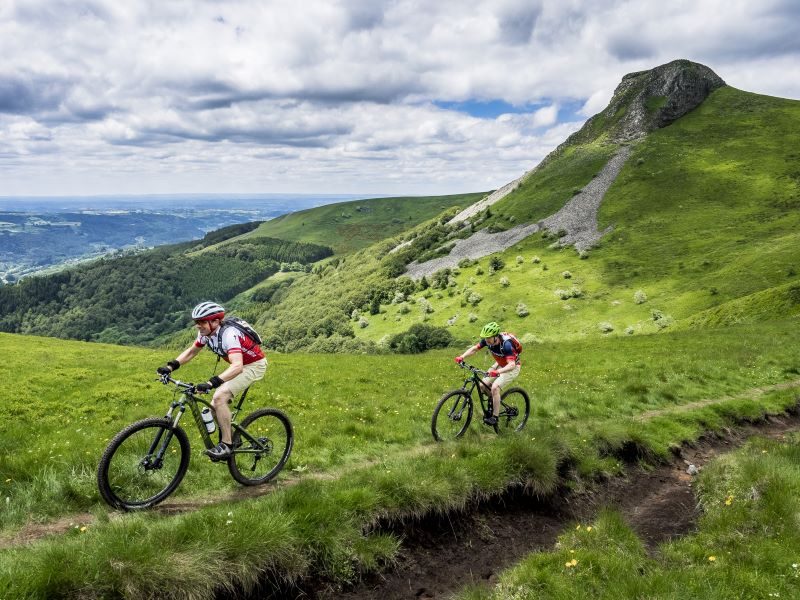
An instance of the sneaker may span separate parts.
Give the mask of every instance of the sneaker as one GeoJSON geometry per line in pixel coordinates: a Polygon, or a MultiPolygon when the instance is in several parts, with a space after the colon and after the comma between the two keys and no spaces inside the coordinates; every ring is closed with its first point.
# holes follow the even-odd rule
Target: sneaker
{"type": "Polygon", "coordinates": [[[218,445],[211,449],[206,450],[205,453],[209,456],[211,460],[215,462],[228,459],[232,454],[231,446],[221,441],[218,445]]]}
{"type": "Polygon", "coordinates": [[[493,426],[497,425],[498,421],[497,417],[493,415],[487,415],[483,417],[483,422],[488,425],[493,426]]]}

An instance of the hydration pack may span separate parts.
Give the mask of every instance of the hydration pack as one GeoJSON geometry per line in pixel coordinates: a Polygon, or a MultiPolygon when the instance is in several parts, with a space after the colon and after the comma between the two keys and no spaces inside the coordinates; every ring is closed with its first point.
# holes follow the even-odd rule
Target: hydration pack
{"type": "Polygon", "coordinates": [[[511,333],[506,332],[502,332],[500,335],[503,342],[510,341],[514,350],[517,355],[521,354],[523,348],[521,343],[515,335],[511,333]]]}
{"type": "Polygon", "coordinates": [[[219,339],[222,339],[222,330],[228,326],[232,326],[251,339],[259,346],[263,343],[261,336],[254,330],[252,326],[243,319],[233,316],[228,316],[221,322],[220,329],[219,339]]]}

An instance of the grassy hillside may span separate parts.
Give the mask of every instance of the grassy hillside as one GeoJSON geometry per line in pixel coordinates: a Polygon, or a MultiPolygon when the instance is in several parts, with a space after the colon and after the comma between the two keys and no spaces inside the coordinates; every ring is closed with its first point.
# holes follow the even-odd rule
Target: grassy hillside
{"type": "Polygon", "coordinates": [[[698,531],[682,539],[661,545],[655,553],[648,553],[643,543],[614,511],[607,511],[591,524],[578,524],[560,537],[556,550],[533,554],[517,566],[501,574],[497,588],[475,587],[455,596],[461,600],[498,600],[538,598],[671,598],[710,600],[734,598],[800,598],[800,565],[792,551],[800,545],[800,533],[795,516],[800,510],[800,438],[796,434],[782,443],[765,439],[754,439],[743,448],[708,465],[699,478],[699,500],[703,512],[698,531]]]}
{"type": "Polygon", "coordinates": [[[266,222],[244,237],[268,236],[282,239],[320,244],[332,247],[336,254],[345,254],[394,236],[455,206],[465,208],[483,197],[485,192],[444,196],[381,198],[332,204],[288,214],[266,222]]]}
{"type": "MultiPolygon", "coordinates": [[[[800,102],[756,95],[727,87],[717,90],[694,112],[636,143],[631,156],[600,207],[599,226],[614,228],[589,255],[579,257],[573,250],[559,248],[554,233],[535,234],[495,257],[488,257],[432,278],[426,290],[395,278],[397,255],[386,254],[396,241],[373,246],[355,260],[330,267],[305,283],[299,281],[272,312],[262,313],[262,327],[279,327],[287,318],[302,330],[305,324],[291,316],[315,311],[340,320],[348,318],[355,337],[377,343],[420,322],[447,328],[457,340],[473,339],[481,324],[492,319],[529,340],[557,340],[657,332],[669,327],[686,328],[765,320],[800,315],[800,178],[797,169],[796,131],[800,130],[800,102]],[[494,273],[490,263],[498,257],[505,265],[494,273]]],[[[404,237],[420,240],[439,228],[435,242],[402,251],[402,262],[430,254],[430,250],[478,227],[501,229],[537,220],[561,206],[595,174],[617,146],[596,144],[569,146],[473,224],[472,229],[451,231],[434,221],[420,226],[404,237]]]]}
{"type": "MultiPolygon", "coordinates": [[[[779,411],[796,403],[796,390],[768,387],[800,378],[800,351],[788,322],[724,329],[549,344],[528,348],[520,384],[532,391],[533,415],[522,435],[495,437],[476,422],[463,442],[433,444],[429,417],[440,393],[459,384],[461,375],[452,363],[451,350],[422,356],[271,355],[267,379],[255,387],[248,406],[276,405],[292,416],[297,440],[291,460],[268,496],[246,499],[221,465],[213,465],[198,452],[198,435],[187,425],[195,451],[188,474],[174,498],[179,503],[197,503],[198,511],[170,517],[155,513],[109,517],[95,490],[94,474],[98,457],[112,435],[132,420],[165,412],[172,393],[154,381],[153,369],[173,354],[160,351],[0,334],[8,371],[21,374],[14,393],[7,392],[0,409],[5,434],[0,439],[0,483],[5,499],[0,517],[0,540],[6,543],[26,523],[61,521],[75,525],[33,545],[0,551],[0,588],[5,598],[70,596],[146,598],[171,588],[181,597],[210,598],[218,585],[251,587],[259,573],[289,579],[320,572],[340,582],[394,558],[398,541],[387,534],[364,534],[376,519],[450,510],[476,497],[499,492],[515,481],[543,494],[553,492],[562,477],[617,473],[632,446],[641,457],[666,456],[671,446],[707,430],[728,427],[734,418],[779,411]],[[46,566],[56,563],[64,567],[55,572],[46,566]]],[[[187,380],[206,378],[214,363],[208,352],[180,372],[187,380]]]]}

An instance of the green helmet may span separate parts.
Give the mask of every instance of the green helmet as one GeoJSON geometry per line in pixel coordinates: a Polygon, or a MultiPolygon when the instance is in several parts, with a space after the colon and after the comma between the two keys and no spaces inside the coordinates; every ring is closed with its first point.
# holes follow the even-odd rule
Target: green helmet
{"type": "Polygon", "coordinates": [[[499,335],[500,331],[500,326],[495,322],[490,322],[484,325],[480,333],[480,338],[486,338],[495,336],[499,335]]]}

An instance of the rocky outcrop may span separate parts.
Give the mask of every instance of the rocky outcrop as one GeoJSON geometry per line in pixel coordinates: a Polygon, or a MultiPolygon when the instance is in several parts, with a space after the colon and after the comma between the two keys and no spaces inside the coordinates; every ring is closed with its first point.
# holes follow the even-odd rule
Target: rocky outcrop
{"type": "Polygon", "coordinates": [[[611,142],[628,141],[639,138],[656,129],[669,125],[701,104],[710,93],[727,84],[707,66],[686,60],[676,60],[650,70],[631,73],[624,76],[609,104],[602,112],[591,118],[575,136],[577,141],[585,130],[601,135],[607,131],[611,142]]]}
{"type": "Polygon", "coordinates": [[[538,223],[518,226],[503,232],[489,233],[482,229],[466,239],[457,240],[447,256],[420,263],[413,262],[408,265],[406,275],[416,280],[424,276],[429,276],[441,269],[455,267],[463,259],[477,259],[508,248],[532,234],[545,229],[554,233],[563,233],[558,242],[561,246],[572,245],[579,251],[586,250],[596,243],[610,228],[600,232],[597,227],[597,212],[605,194],[618,175],[622,167],[630,154],[630,148],[624,145],[616,155],[612,157],[596,177],[557,212],[538,223]]]}
{"type": "Polygon", "coordinates": [[[443,268],[455,266],[463,258],[475,259],[507,248],[535,232],[544,229],[561,234],[560,241],[561,245],[574,245],[577,250],[587,250],[605,234],[597,230],[597,213],[600,203],[630,154],[629,144],[645,136],[652,131],[670,124],[699,106],[712,92],[727,84],[715,73],[704,65],[686,60],[676,60],[650,70],[631,73],[623,77],[607,107],[587,121],[579,131],[573,134],[535,167],[520,178],[509,183],[455,216],[451,222],[464,222],[514,191],[570,146],[595,142],[621,145],[619,150],[599,174],[581,192],[570,199],[561,210],[536,224],[520,225],[510,230],[496,234],[479,231],[466,240],[458,240],[448,256],[422,263],[409,265],[407,274],[414,278],[419,278],[443,268]]]}
{"type": "Polygon", "coordinates": [[[569,137],[536,166],[521,177],[505,185],[477,203],[469,207],[454,217],[453,222],[464,221],[500,200],[513,191],[571,145],[592,142],[602,137],[611,143],[628,142],[642,137],[651,131],[668,125],[697,107],[710,93],[727,84],[707,66],[684,59],[680,59],[648,70],[628,74],[623,77],[607,107],[587,121],[580,130],[569,137]]]}

